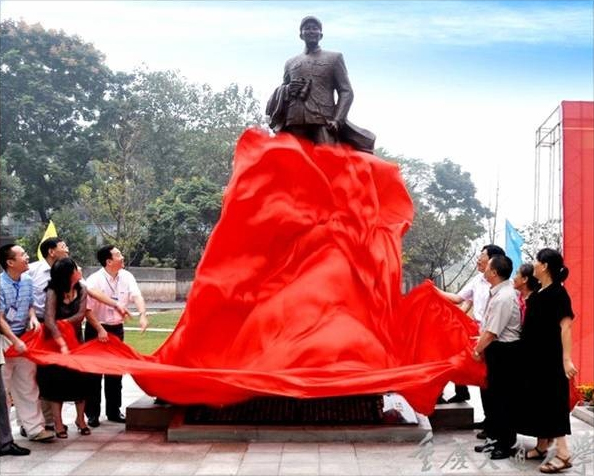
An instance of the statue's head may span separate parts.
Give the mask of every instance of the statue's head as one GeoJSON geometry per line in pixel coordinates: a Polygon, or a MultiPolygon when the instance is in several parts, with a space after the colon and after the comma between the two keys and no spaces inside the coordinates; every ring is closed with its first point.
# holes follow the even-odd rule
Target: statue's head
{"type": "Polygon", "coordinates": [[[322,25],[321,21],[317,18],[313,16],[307,16],[302,19],[300,26],[300,38],[307,43],[314,42],[316,43],[320,41],[323,36],[322,31],[322,25]]]}

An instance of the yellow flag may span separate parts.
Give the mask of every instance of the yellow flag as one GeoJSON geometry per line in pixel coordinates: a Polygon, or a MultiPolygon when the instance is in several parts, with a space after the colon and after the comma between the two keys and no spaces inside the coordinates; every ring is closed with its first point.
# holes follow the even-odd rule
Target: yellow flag
{"type": "MultiPolygon", "coordinates": [[[[40,242],[40,244],[44,241],[49,238],[57,237],[57,231],[55,226],[51,219],[50,220],[46,230],[40,242]]],[[[38,245],[37,254],[38,261],[39,259],[40,261],[43,257],[40,250],[40,245],[38,245]]]]}

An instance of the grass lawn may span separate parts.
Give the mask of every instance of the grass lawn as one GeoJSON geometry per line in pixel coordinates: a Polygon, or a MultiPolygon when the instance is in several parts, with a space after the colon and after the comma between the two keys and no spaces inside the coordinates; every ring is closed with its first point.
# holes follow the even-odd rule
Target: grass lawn
{"type": "MultiPolygon", "coordinates": [[[[177,310],[173,311],[163,312],[148,315],[149,323],[149,328],[169,329],[173,329],[177,324],[181,315],[181,310],[177,310]]],[[[139,327],[138,319],[135,315],[133,318],[126,321],[125,326],[128,327],[139,327]]]]}
{"type": "MultiPolygon", "coordinates": [[[[170,333],[168,332],[161,332],[147,331],[143,333],[133,330],[126,330],[125,342],[142,354],[152,354],[166,339],[170,333]]],[[[149,315],[149,328],[168,329],[173,329],[176,325],[181,315],[181,311],[170,311],[168,312],[158,313],[149,315]]],[[[125,322],[126,327],[138,328],[138,319],[135,317],[125,322]]]]}

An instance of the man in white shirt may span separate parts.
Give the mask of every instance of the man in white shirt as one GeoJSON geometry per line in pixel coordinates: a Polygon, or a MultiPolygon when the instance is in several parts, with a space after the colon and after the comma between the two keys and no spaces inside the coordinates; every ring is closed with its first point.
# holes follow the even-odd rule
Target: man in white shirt
{"type": "Polygon", "coordinates": [[[516,405],[514,398],[518,385],[519,342],[521,327],[520,311],[516,292],[509,278],[511,274],[513,265],[509,257],[497,255],[490,259],[484,274],[491,286],[490,295],[482,330],[472,356],[478,361],[485,359],[487,365],[488,403],[485,412],[487,423],[487,435],[494,440],[494,444],[489,440],[483,445],[475,447],[476,452],[492,451],[490,459],[505,459],[513,454],[512,448],[516,442],[516,438],[514,409],[516,405]]]}
{"type": "MultiPolygon", "coordinates": [[[[482,326],[489,296],[490,285],[483,275],[488,262],[494,255],[505,255],[504,249],[496,245],[490,244],[483,247],[477,259],[477,266],[478,274],[473,277],[458,293],[450,293],[440,290],[440,294],[453,303],[460,304],[463,311],[468,313],[472,308],[472,316],[482,329],[482,326]]],[[[455,385],[455,395],[446,402],[449,403],[457,403],[469,400],[470,398],[468,387],[463,385],[455,385]]]]}
{"type": "MultiPolygon", "coordinates": [[[[139,319],[140,326],[143,333],[148,326],[145,303],[134,276],[128,271],[124,269],[124,258],[119,249],[112,245],[107,245],[98,250],[97,258],[102,267],[86,279],[87,289],[100,291],[119,303],[122,307],[126,308],[130,302],[134,302],[140,314],[139,319]]],[[[121,404],[122,376],[105,375],[104,388],[107,420],[116,422],[125,423],[125,418],[120,411],[121,404]]],[[[108,333],[112,334],[123,341],[124,337],[123,317],[113,308],[93,299],[89,299],[88,306],[108,333]]],[[[93,427],[99,426],[99,421],[101,401],[101,375],[95,375],[93,381],[89,397],[86,402],[85,411],[88,418],[88,424],[93,427]]],[[[90,326],[85,326],[85,341],[95,338],[97,332],[90,326]]]]}

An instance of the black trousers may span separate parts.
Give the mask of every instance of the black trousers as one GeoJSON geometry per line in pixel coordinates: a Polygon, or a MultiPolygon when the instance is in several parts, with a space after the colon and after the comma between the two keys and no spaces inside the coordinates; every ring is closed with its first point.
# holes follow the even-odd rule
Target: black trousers
{"type": "Polygon", "coordinates": [[[491,423],[488,417],[488,415],[493,412],[488,408],[491,403],[489,395],[489,388],[480,388],[480,394],[484,415],[483,429],[486,433],[489,438],[494,439],[492,435],[493,431],[491,427],[491,423]]]}
{"type": "Polygon", "coordinates": [[[517,421],[517,396],[519,380],[519,341],[507,343],[495,341],[490,343],[485,350],[485,356],[487,368],[488,397],[485,411],[488,424],[487,432],[489,436],[497,440],[497,446],[503,449],[509,449],[516,443],[517,421]]]}
{"type": "MultiPolygon", "coordinates": [[[[86,399],[85,412],[88,418],[99,418],[101,406],[101,385],[102,377],[104,377],[104,390],[106,405],[106,414],[108,418],[113,417],[117,417],[120,415],[122,384],[122,375],[104,375],[93,374],[89,380],[89,397],[86,399]]],[[[107,325],[103,324],[103,326],[108,333],[117,337],[122,341],[124,340],[124,331],[123,324],[115,325],[107,325]]],[[[97,331],[91,326],[87,324],[84,331],[85,341],[88,341],[97,337],[97,331]]]]}
{"type": "Polygon", "coordinates": [[[465,399],[469,399],[470,397],[468,386],[464,385],[457,385],[456,383],[455,388],[455,396],[457,396],[461,397],[465,399]]]}

